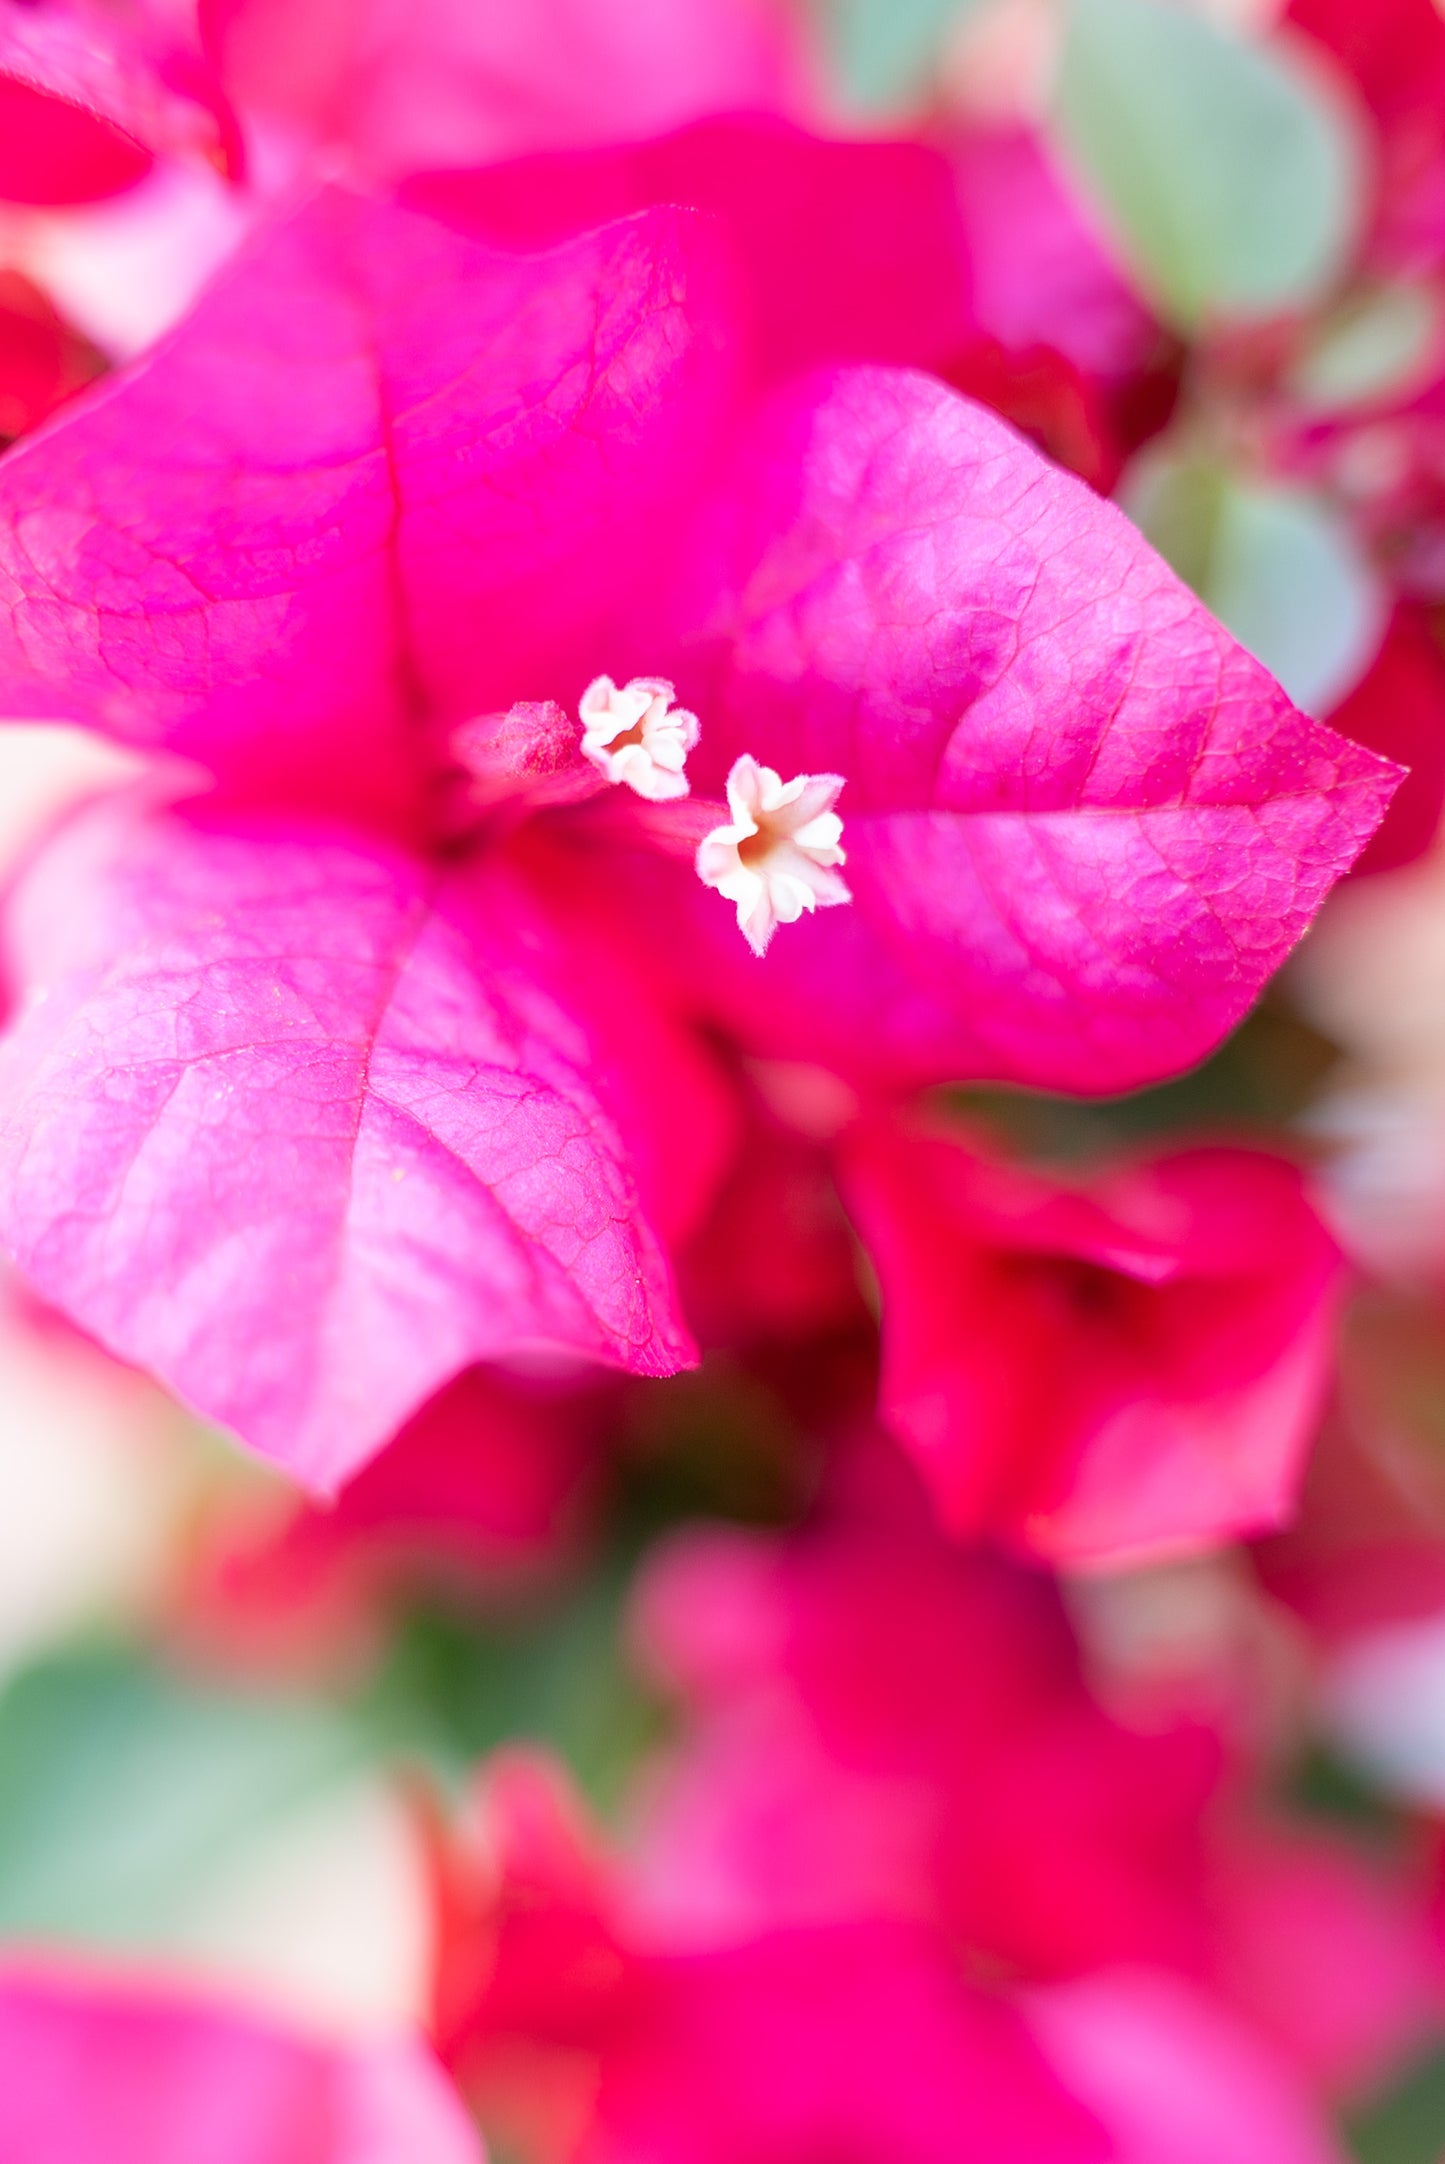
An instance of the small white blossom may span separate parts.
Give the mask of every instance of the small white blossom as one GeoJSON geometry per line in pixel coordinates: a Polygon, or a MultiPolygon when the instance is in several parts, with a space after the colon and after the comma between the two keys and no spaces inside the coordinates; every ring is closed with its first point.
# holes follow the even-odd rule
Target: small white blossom
{"type": "Polygon", "coordinates": [[[682,799],[690,792],[684,769],[687,755],[697,745],[701,725],[691,711],[673,706],[674,686],[664,679],[636,678],[619,688],[608,676],[598,676],[584,692],[578,709],[583,728],[581,751],[613,784],[625,784],[650,801],[682,799]]]}
{"type": "Polygon", "coordinates": [[[804,774],[784,784],[778,773],[745,754],[734,763],[726,786],[732,823],[708,833],[697,850],[696,867],[702,881],[736,904],[739,927],[757,955],[764,955],[778,924],[795,922],[803,912],[848,902],[852,895],[835,868],[846,861],[840,842],[843,822],[832,808],[844,784],[843,776],[804,774]]]}

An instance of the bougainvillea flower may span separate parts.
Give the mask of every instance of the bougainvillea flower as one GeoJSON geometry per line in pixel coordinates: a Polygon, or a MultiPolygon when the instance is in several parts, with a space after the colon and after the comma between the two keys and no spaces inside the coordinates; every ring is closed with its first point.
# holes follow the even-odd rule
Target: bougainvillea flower
{"type": "Polygon", "coordinates": [[[447,2056],[487,2121],[525,2157],[594,2164],[646,2159],[668,2164],[806,2164],[821,2155],[887,2154],[926,2163],[995,2152],[1039,2164],[1126,2157],[1130,2164],[1200,2164],[1211,2153],[1272,2164],[1328,2164],[1337,2156],[1299,2083],[1226,2009],[1150,1970],[1107,1972],[1043,1992],[1020,1992],[994,1976],[983,1989],[926,1923],[877,1920],[755,1931],[728,1943],[674,1944],[634,1913],[627,1866],[602,1852],[563,1785],[540,1763],[507,1757],[483,1774],[460,1826],[437,1846],[440,1942],[435,2022],[447,2056]],[[1157,2073],[1166,2066],[1178,2093],[1210,2100],[1204,2122],[1222,2146],[1210,2153],[1182,2130],[1157,2073]]]}
{"type": "Polygon", "coordinates": [[[652,1929],[680,1944],[732,1943],[763,1931],[871,1917],[931,1917],[953,1942],[1001,1972],[1044,1980],[1104,1963],[1202,1964],[1208,1944],[1199,1891],[1205,1857],[1200,1821],[1222,1771],[1218,1738],[1192,1722],[1144,1735],[1114,1722],[1089,1698],[1057,1594],[1040,1578],[955,1551],[934,1533],[835,1527],[788,1542],[719,1531],[678,1537],[655,1557],[638,1588],[635,1634],[647,1666],[683,1701],[687,1723],[641,1829],[637,1896],[652,1929]]]}
{"type": "Polygon", "coordinates": [[[875,1522],[780,1540],[716,1532],[676,1537],[643,1574],[637,1616],[641,1651],[682,1701],[682,1717],[634,1838],[633,1913],[658,1937],[697,1949],[867,1918],[930,1923],[970,1962],[1033,1983],[1148,1969],[1186,1979],[1255,2032],[1256,2051],[1327,2096],[1355,2093],[1408,2057],[1437,2015],[1441,1983],[1420,1885],[1385,1860],[1307,1822],[1263,1816],[1223,1775],[1220,1739],[1193,1719],[1155,1709],[1148,1727],[1125,1726],[1094,1701],[1055,1595],[1037,1579],[951,1552],[934,1534],[879,1533],[875,1522]],[[1330,1940],[1356,1949],[1348,1976],[1320,1957],[1330,1940]]]}
{"type": "Polygon", "coordinates": [[[777,116],[753,115],[706,118],[661,139],[595,151],[535,157],[477,170],[421,173],[406,183],[402,198],[480,237],[515,247],[543,247],[609,220],[664,202],[684,203],[713,213],[725,227],[741,292],[752,363],[764,377],[779,377],[820,361],[869,360],[946,370],[974,337],[967,249],[955,173],[941,151],[916,141],[818,139],[777,116]]]}
{"type": "Polygon", "coordinates": [[[122,8],[100,0],[46,0],[39,6],[8,0],[0,12],[0,201],[61,205],[89,202],[123,192],[149,173],[158,152],[193,151],[234,173],[240,170],[240,143],[234,116],[194,37],[186,38],[183,14],[154,0],[131,0],[122,8]]]}
{"type": "Polygon", "coordinates": [[[857,369],[787,389],[769,407],[739,466],[692,604],[693,632],[671,670],[704,732],[689,768],[695,794],[720,792],[734,758],[751,752],[782,775],[841,774],[851,907],[817,912],[773,944],[765,978],[709,897],[686,888],[685,992],[762,1050],[896,1082],[971,1074],[1091,1092],[1130,1087],[1199,1055],[1236,1018],[1312,912],[1336,849],[1352,856],[1384,800],[1383,766],[1280,705],[1278,688],[1181,589],[1111,508],[1040,462],[991,416],[918,377],[857,369]]]}
{"type": "Polygon", "coordinates": [[[978,1155],[954,1135],[879,1122],[860,1128],[844,1148],[844,1190],[879,1279],[883,1305],[882,1418],[914,1456],[946,1525],[962,1535],[989,1530],[1032,1552],[1077,1563],[1166,1552],[1277,1526],[1290,1510],[1330,1376],[1341,1259],[1292,1165],[1261,1152],[1202,1147],[1115,1166],[1083,1188],[978,1155]]]}
{"type": "Polygon", "coordinates": [[[261,2018],[151,1984],[12,1962],[0,1978],[0,2154],[15,2164],[230,2164],[425,2164],[481,2164],[482,2151],[461,2104],[431,2058],[409,2041],[346,2046],[317,2041],[261,2018]]]}
{"type": "Polygon", "coordinates": [[[781,13],[761,0],[637,0],[623,8],[602,0],[511,0],[423,0],[401,11],[380,0],[355,0],[340,9],[323,0],[201,0],[208,44],[238,105],[273,129],[283,127],[304,143],[341,151],[352,167],[391,181],[428,166],[477,164],[535,151],[651,136],[707,111],[773,108],[793,89],[798,65],[781,13]]]}
{"type": "Polygon", "coordinates": [[[644,2158],[679,2164],[737,2164],[761,2156],[789,2164],[858,2148],[931,2164],[1001,2143],[1030,2164],[1085,2164],[1108,2153],[1099,2128],[1070,2102],[1015,2012],[999,1997],[974,1991],[922,1931],[882,1924],[769,1934],[735,1948],[702,1952],[671,1948],[630,1927],[625,1875],[596,1839],[563,1777],[545,1761],[506,1754],[482,1772],[461,1822],[437,1844],[438,1956],[434,2026],[444,2054],[488,2121],[529,2155],[593,2164],[644,2158]]]}
{"type": "Polygon", "coordinates": [[[322,1485],[342,1477],[461,1366],[540,1346],[660,1372],[689,1357],[656,1230],[674,1237],[720,1161],[727,1107],[658,997],[765,1044],[899,1079],[965,1070],[1101,1089],[1139,1081],[1202,1053],[1249,1002],[1379,818],[1392,771],[1294,711],[1115,513],[958,395],[903,372],[842,369],[787,388],[759,419],[732,397],[733,329],[706,219],[660,209],[537,257],[501,256],[429,219],[332,193],[245,251],[173,336],[0,468],[0,712],[68,718],[207,769],[230,809],[165,817],[122,808],[78,826],[33,873],[12,924],[11,964],[29,996],[6,1053],[3,1233],[38,1290],[205,1412],[322,1485]],[[740,757],[782,777],[841,777],[850,901],[785,926],[761,962],[692,861],[740,757]],[[579,701],[599,678],[666,681],[700,727],[685,802],[650,804],[584,759],[579,701]],[[488,751],[471,829],[457,831],[453,760],[488,751]],[[569,715],[581,801],[538,805],[568,774],[557,731],[569,715]],[[301,815],[362,818],[367,839],[298,826],[301,815]]]}

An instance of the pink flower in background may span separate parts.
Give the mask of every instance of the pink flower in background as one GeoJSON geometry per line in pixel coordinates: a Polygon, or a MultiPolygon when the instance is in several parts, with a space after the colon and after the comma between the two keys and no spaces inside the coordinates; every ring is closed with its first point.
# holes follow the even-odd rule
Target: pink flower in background
{"type": "Polygon", "coordinates": [[[946,1526],[961,1536],[993,1531],[1015,1546],[1069,1564],[1146,1557],[1273,1527],[1289,1516],[1329,1382],[1341,1282],[1341,1259],[1291,1164],[1258,1151],[1198,1147],[1111,1167],[1085,1184],[1055,1180],[982,1154],[965,1134],[877,1121],[843,1143],[844,1192],[881,1284],[882,1308],[881,1416],[915,1458],[946,1526]]]}
{"type": "Polygon", "coordinates": [[[1338,2154],[1299,2082],[1263,2041],[1217,2003],[1158,1971],[1117,1969],[1042,1990],[1022,1990],[985,1968],[977,1979],[927,1923],[915,1918],[774,1923],[702,1944],[637,1910],[633,1866],[602,1851],[560,1776],[543,1762],[510,1754],[482,1771],[460,1824],[437,1848],[440,1935],[436,2020],[445,2053],[488,2123],[531,2164],[656,2159],[662,2164],[808,2163],[819,2155],[884,2153],[924,2163],[999,2151],[1039,2164],[1127,2157],[1131,2164],[1201,2164],[1219,2154],[1259,2164],[1331,2164],[1338,2154]],[[1193,2092],[1199,2102],[1181,2121],[1177,2098],[1193,2092]]]}
{"type": "Polygon", "coordinates": [[[407,2041],[344,2046],[315,2040],[268,2021],[164,1986],[12,1959],[0,1979],[0,2154],[12,2164],[261,2164],[482,2164],[482,2151],[460,2103],[425,2050],[407,2041]]]}
{"type": "Polygon", "coordinates": [[[838,1522],[785,1541],[715,1531],[679,1537],[655,1557],[640,1584],[636,1621],[642,1653],[683,1702],[679,1736],[645,1793],[632,1884],[641,1931],[696,1950],[749,1943],[770,1932],[890,1919],[936,1930],[978,1972],[1040,1987],[1075,1977],[1167,1976],[1213,1998],[1216,2021],[1253,2030],[1256,2053],[1330,2099],[1360,2093],[1426,2039],[1441,2016],[1443,1973],[1420,1874],[1287,1811],[1260,1810],[1222,1738],[1193,1717],[1156,1715],[1149,1728],[1127,1726],[1095,1702],[1055,1594],[1036,1578],[951,1552],[936,1537],[838,1522]],[[1325,1944],[1353,1950],[1339,1965],[1320,1957],[1325,1944]]]}

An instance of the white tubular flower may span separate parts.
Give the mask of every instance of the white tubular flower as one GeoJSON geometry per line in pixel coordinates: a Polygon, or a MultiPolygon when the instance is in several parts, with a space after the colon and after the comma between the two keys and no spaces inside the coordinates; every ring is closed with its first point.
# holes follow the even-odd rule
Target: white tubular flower
{"type": "Polygon", "coordinates": [[[727,794],[732,823],[707,834],[697,850],[696,869],[702,881],[736,904],[739,927],[756,954],[763,956],[778,924],[795,922],[805,911],[847,903],[852,895],[835,868],[846,861],[840,842],[843,823],[833,807],[845,781],[838,775],[802,775],[784,784],[778,773],[745,754],[735,762],[728,777],[727,794]]]}
{"type": "Polygon", "coordinates": [[[691,711],[673,706],[674,685],[663,679],[635,678],[620,688],[606,675],[594,679],[582,696],[578,710],[583,727],[581,752],[612,784],[625,784],[651,802],[687,797],[690,787],[684,772],[686,758],[699,740],[700,724],[691,711]]]}

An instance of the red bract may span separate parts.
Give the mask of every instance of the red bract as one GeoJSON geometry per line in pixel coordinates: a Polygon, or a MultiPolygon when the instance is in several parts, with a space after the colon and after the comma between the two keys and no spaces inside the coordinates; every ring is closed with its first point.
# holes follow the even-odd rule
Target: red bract
{"type": "Polygon", "coordinates": [[[422,2049],[404,2042],[348,2047],[319,2042],[257,2017],[156,1987],[11,1962],[0,1979],[0,2155],[13,2164],[239,2164],[482,2164],[482,2150],[457,2099],[422,2049]]]}
{"type": "Polygon", "coordinates": [[[659,1372],[689,1356],[658,1239],[686,1232],[723,1157],[730,1114],[716,1077],[658,1006],[664,966],[673,1002],[742,1038],[896,1080],[967,1070],[1098,1089],[1138,1082],[1204,1052],[1252,998],[1380,816],[1391,770],[1293,711],[1119,517],[984,413],[922,377],[865,368],[804,379],[758,417],[734,400],[734,332],[708,220],[657,210],[538,257],[501,256],[427,219],[333,193],[253,246],[170,339],[0,470],[0,711],[65,717],[199,763],[229,801],[351,813],[395,840],[324,839],[288,824],[117,813],[65,842],[16,920],[15,959],[33,998],[9,1045],[0,1223],[40,1290],[209,1414],[324,1485],[356,1465],[451,1373],[472,1360],[541,1345],[659,1372]],[[760,790],[810,787],[824,900],[846,901],[824,804],[842,789],[852,905],[782,929],[761,965],[688,860],[723,806],[642,801],[566,738],[581,699],[666,701],[659,665],[678,681],[677,743],[701,730],[695,777],[717,793],[740,753],[760,790]]]}
{"type": "Polygon", "coordinates": [[[1428,851],[1438,829],[1445,800],[1445,653],[1422,611],[1403,605],[1397,612],[1376,661],[1360,684],[1331,715],[1331,723],[1342,733],[1401,763],[1407,775],[1380,828],[1355,866],[1359,872],[1386,871],[1414,861],[1428,851]]]}
{"type": "Polygon", "coordinates": [[[1110,2153],[1101,2131],[1066,2095],[1011,2005],[969,1986],[922,1931],[888,1924],[772,1933],[738,1946],[698,1954],[630,1929],[625,1883],[590,1837],[565,1787],[543,1764],[503,1758],[478,1786],[459,1840],[441,1849],[442,1926],[436,2021],[446,2054],[484,2110],[533,2159],[565,2164],[745,2164],[806,2164],[818,2155],[885,2154],[916,2164],[937,2164],[1005,2143],[1022,2164],[1090,2164],[1110,2153]]]}
{"type": "Polygon", "coordinates": [[[101,357],[66,324],[46,298],[31,282],[16,272],[0,271],[0,441],[26,433],[101,370],[101,357]]]}
{"type": "Polygon", "coordinates": [[[23,203],[65,205],[92,201],[123,192],[145,176],[158,152],[194,150],[235,173],[241,164],[239,138],[229,105],[177,11],[154,0],[6,0],[0,8],[0,199],[23,203]]]}
{"type": "Polygon", "coordinates": [[[766,1925],[702,1944],[639,1912],[629,1870],[602,1855],[561,1784],[541,1764],[499,1760],[476,1788],[458,1837],[438,1844],[441,1935],[437,2020],[446,2050],[485,2117],[532,2164],[810,2164],[819,2157],[887,2154],[921,2164],[996,2154],[1034,2164],[1127,2158],[1129,2164],[1331,2164],[1338,2154],[1289,2071],[1224,2009],[1158,1971],[1118,1969],[1030,1992],[992,1974],[981,1984],[927,1921],[873,1917],[800,1926],[766,1925]]]}
{"type": "Polygon", "coordinates": [[[879,1277],[883,1303],[882,1417],[911,1451],[947,1525],[960,1535],[991,1531],[1037,1554],[1080,1563],[1169,1551],[1277,1526],[1290,1510],[1329,1378],[1341,1259],[1290,1164],[1256,1151],[1198,1148],[1119,1166],[1084,1186],[1053,1181],[974,1153],[953,1136],[881,1123],[859,1131],[844,1148],[845,1191],[879,1277]]]}
{"type": "Polygon", "coordinates": [[[1336,59],[1370,108],[1379,131],[1381,153],[1376,246],[1385,261],[1437,263],[1445,253],[1445,22],[1433,0],[1374,0],[1366,7],[1354,0],[1291,0],[1288,17],[1336,59]]]}

